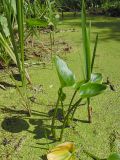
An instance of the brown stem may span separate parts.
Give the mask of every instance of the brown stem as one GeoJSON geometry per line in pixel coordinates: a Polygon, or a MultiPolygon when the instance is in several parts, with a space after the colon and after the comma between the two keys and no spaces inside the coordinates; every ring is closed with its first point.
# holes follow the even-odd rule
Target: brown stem
{"type": "Polygon", "coordinates": [[[87,102],[88,114],[88,122],[91,123],[92,123],[92,107],[90,105],[90,98],[87,99],[88,104],[87,102]]]}

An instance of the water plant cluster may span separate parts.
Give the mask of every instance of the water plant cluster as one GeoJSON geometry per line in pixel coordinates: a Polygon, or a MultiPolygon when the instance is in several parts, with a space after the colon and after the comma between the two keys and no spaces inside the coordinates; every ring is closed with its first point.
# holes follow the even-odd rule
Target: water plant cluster
{"type": "MultiPolygon", "coordinates": [[[[58,12],[56,8],[56,1],[47,0],[44,2],[38,2],[37,0],[31,3],[29,0],[2,0],[2,14],[0,17],[0,59],[5,63],[6,67],[6,71],[9,76],[15,85],[15,87],[23,101],[23,105],[27,113],[27,115],[32,116],[32,110],[31,112],[30,101],[27,92],[28,86],[33,87],[29,74],[25,65],[25,45],[28,41],[29,37],[32,37],[32,46],[34,46],[33,42],[34,36],[38,39],[41,44],[40,37],[36,34],[38,29],[44,28],[49,30],[50,56],[50,60],[52,65],[54,64],[60,83],[57,94],[57,101],[54,107],[54,111],[51,120],[51,130],[50,134],[51,138],[55,141],[62,141],[64,136],[64,132],[66,128],[70,126],[75,117],[75,114],[78,108],[81,107],[84,101],[86,106],[87,104],[88,122],[92,124],[92,108],[95,106],[91,106],[91,98],[98,95],[103,93],[107,89],[107,85],[108,84],[104,83],[102,73],[98,73],[94,72],[94,67],[97,49],[99,35],[97,33],[96,36],[93,51],[91,49],[91,22],[87,23],[86,8],[85,2],[86,1],[82,0],[81,7],[81,17],[82,37],[83,55],[83,64],[81,69],[83,74],[83,79],[82,80],[75,78],[77,77],[74,73],[69,67],[67,63],[61,57],[56,54],[58,53],[53,53],[53,47],[55,44],[55,34],[59,18],[58,12]],[[59,137],[56,133],[57,127],[57,120],[58,108],[59,104],[61,106],[62,116],[61,120],[62,124],[59,137]],[[14,78],[14,74],[11,68],[12,63],[15,65],[20,76],[21,83],[19,84],[14,78]],[[72,93],[71,98],[67,107],[65,107],[65,101],[68,97],[68,93],[65,92],[65,88],[72,89],[72,93]]],[[[75,160],[77,150],[73,142],[64,142],[66,143],[60,144],[48,152],[47,156],[47,160],[75,160]]],[[[84,150],[85,154],[95,160],[120,160],[120,155],[116,153],[112,153],[108,158],[102,159],[84,150]]],[[[0,87],[4,89],[4,85],[0,87]]],[[[78,69],[80,66],[77,66],[78,69]]]]}

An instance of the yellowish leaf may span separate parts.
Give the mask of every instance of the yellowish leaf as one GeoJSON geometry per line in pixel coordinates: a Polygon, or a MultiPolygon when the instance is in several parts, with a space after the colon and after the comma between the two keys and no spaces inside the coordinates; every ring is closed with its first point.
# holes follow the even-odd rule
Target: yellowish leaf
{"type": "Polygon", "coordinates": [[[59,145],[54,148],[48,153],[47,158],[49,160],[75,160],[73,156],[73,153],[75,149],[74,144],[71,142],[66,142],[64,143],[59,145]]]}

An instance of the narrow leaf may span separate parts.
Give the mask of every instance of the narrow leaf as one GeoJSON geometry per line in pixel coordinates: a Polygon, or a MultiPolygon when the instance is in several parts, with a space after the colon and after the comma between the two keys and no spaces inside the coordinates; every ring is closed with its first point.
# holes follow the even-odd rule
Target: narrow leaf
{"type": "Polygon", "coordinates": [[[17,63],[16,58],[13,51],[10,47],[8,43],[7,44],[7,40],[3,37],[1,33],[0,34],[0,43],[5,50],[6,52],[11,58],[14,62],[16,65],[17,63]]]}
{"type": "Polygon", "coordinates": [[[93,52],[91,65],[91,72],[92,72],[94,64],[96,53],[97,46],[98,42],[98,33],[96,36],[96,39],[93,52]]]}
{"type": "Polygon", "coordinates": [[[23,4],[23,0],[18,0],[16,1],[17,13],[17,17],[18,27],[19,41],[20,50],[21,56],[22,70],[21,75],[22,79],[22,83],[24,87],[26,82],[25,74],[24,59],[24,29],[23,22],[24,24],[23,20],[24,22],[23,17],[24,17],[23,4]]]}
{"type": "Polygon", "coordinates": [[[8,25],[6,17],[5,18],[2,14],[0,17],[0,23],[2,27],[2,29],[6,37],[10,36],[9,29],[8,30],[8,25]]]}
{"type": "Polygon", "coordinates": [[[82,20],[82,31],[83,45],[84,55],[85,59],[84,57],[85,61],[85,65],[86,79],[88,82],[90,80],[91,70],[91,62],[90,47],[90,39],[87,31],[86,22],[86,16],[85,5],[84,0],[82,0],[82,18],[81,16],[82,20]]]}

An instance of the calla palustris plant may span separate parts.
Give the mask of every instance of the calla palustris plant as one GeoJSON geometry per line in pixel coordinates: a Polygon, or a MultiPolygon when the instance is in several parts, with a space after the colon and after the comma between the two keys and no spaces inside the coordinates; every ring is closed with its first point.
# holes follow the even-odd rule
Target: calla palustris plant
{"type": "Polygon", "coordinates": [[[55,137],[55,128],[54,126],[55,122],[55,118],[56,116],[59,103],[60,100],[63,105],[63,102],[66,97],[65,93],[63,93],[63,88],[65,87],[69,87],[74,85],[75,81],[75,76],[72,72],[68,67],[66,63],[60,58],[57,56],[56,56],[54,60],[57,72],[60,82],[60,86],[58,92],[58,98],[54,112],[54,115],[52,121],[52,130],[51,130],[54,137],[55,137]]]}
{"type": "Polygon", "coordinates": [[[54,112],[54,115],[52,121],[52,130],[51,130],[54,137],[55,137],[55,129],[54,124],[55,126],[55,120],[57,112],[59,102],[62,101],[62,108],[64,108],[63,100],[64,101],[66,97],[66,95],[67,94],[63,93],[63,88],[66,87],[73,87],[75,90],[73,95],[70,101],[70,103],[68,107],[68,111],[67,112],[65,116],[64,114],[64,119],[62,128],[61,132],[60,139],[62,139],[63,133],[65,127],[68,122],[70,114],[73,114],[72,116],[72,118],[74,114],[77,108],[82,100],[82,99],[87,98],[89,98],[97,95],[101,93],[106,89],[106,85],[100,84],[102,81],[102,75],[97,73],[95,74],[91,74],[91,79],[90,81],[86,83],[85,81],[77,82],[76,81],[74,73],[69,69],[67,65],[62,59],[57,56],[56,55],[55,59],[54,59],[57,72],[60,82],[60,86],[58,92],[58,98],[54,112]],[[79,92],[79,96],[80,96],[79,100],[77,101],[72,105],[73,100],[75,96],[75,92],[76,93],[79,92]]]}
{"type": "Polygon", "coordinates": [[[52,121],[52,133],[55,138],[55,126],[54,128],[56,113],[57,115],[57,110],[59,102],[61,99],[62,108],[64,108],[63,100],[62,100],[61,96],[63,93],[63,88],[66,87],[72,87],[74,88],[74,92],[69,104],[68,109],[66,115],[64,115],[63,125],[61,130],[60,139],[61,141],[62,139],[65,126],[69,123],[68,122],[71,114],[71,120],[73,119],[75,111],[80,104],[81,100],[85,98],[87,99],[88,113],[88,119],[90,123],[91,121],[91,115],[90,102],[90,98],[97,95],[102,93],[107,88],[106,85],[102,84],[102,79],[103,81],[102,74],[100,73],[92,73],[93,69],[94,62],[95,58],[97,45],[98,41],[98,34],[97,34],[93,52],[92,56],[91,58],[90,39],[90,27],[89,29],[89,33],[88,31],[86,23],[86,13],[84,0],[82,0],[82,11],[81,15],[82,23],[82,36],[83,40],[84,60],[84,66],[85,76],[83,81],[80,81],[76,82],[75,77],[75,76],[72,71],[68,68],[67,64],[60,58],[57,55],[55,58],[55,64],[58,76],[61,84],[58,93],[58,98],[54,114],[52,121]],[[79,93],[79,99],[73,105],[73,101],[76,95],[76,93],[79,93]]]}
{"type": "Polygon", "coordinates": [[[47,160],[75,160],[74,154],[75,148],[74,144],[71,142],[66,142],[64,143],[59,145],[52,149],[47,155],[47,160]]]}

